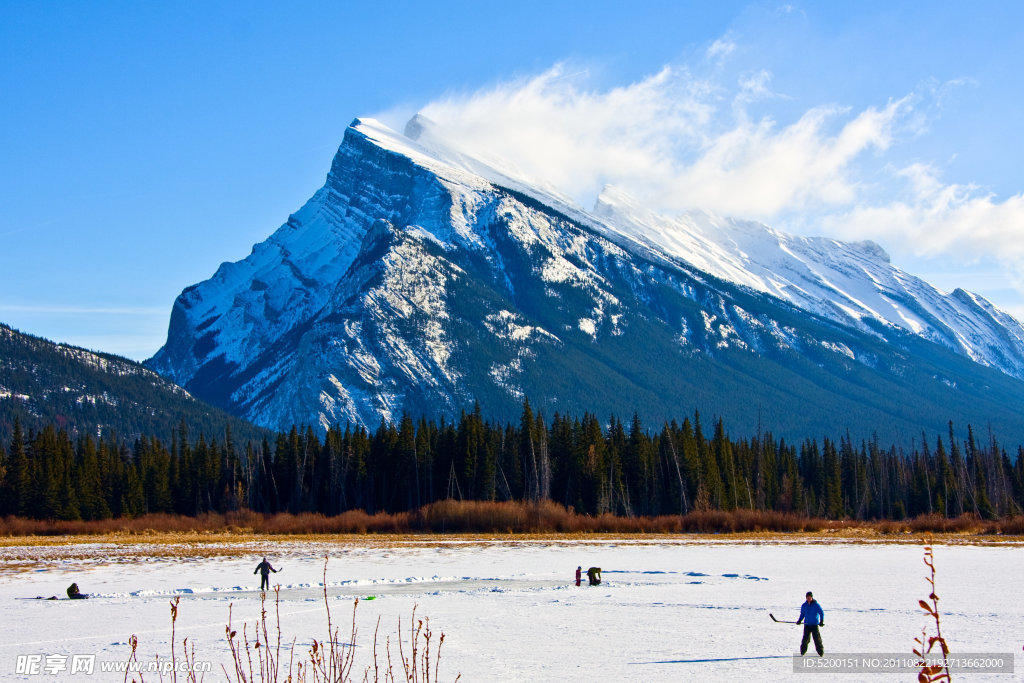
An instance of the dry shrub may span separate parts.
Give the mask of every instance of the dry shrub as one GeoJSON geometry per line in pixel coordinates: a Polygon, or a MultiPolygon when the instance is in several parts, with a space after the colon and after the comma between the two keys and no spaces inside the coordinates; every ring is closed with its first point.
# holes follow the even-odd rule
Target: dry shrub
{"type": "MultiPolygon", "coordinates": [[[[459,501],[448,499],[426,505],[414,513],[412,521],[415,530],[431,532],[465,532],[496,533],[518,531],[538,531],[541,524],[551,524],[553,518],[559,515],[550,509],[560,507],[549,502],[533,505],[517,501],[509,502],[479,501],[459,501]],[[549,508],[545,515],[544,507],[549,508]]],[[[550,531],[558,530],[556,525],[550,531]]]]}
{"type": "Polygon", "coordinates": [[[867,524],[881,534],[890,535],[916,533],[992,533],[991,528],[998,528],[1001,522],[986,522],[972,512],[953,518],[948,518],[938,514],[927,514],[904,520],[876,520],[867,524]]]}
{"type": "Polygon", "coordinates": [[[130,534],[199,532],[204,533],[223,531],[227,529],[251,526],[255,519],[263,516],[250,512],[233,512],[228,514],[207,513],[194,517],[161,513],[153,513],[134,518],[120,518],[84,521],[80,520],[38,520],[9,516],[0,521],[0,535],[12,536],[19,535],[80,535],[122,533],[130,534]]]}
{"type": "Polygon", "coordinates": [[[444,500],[425,506],[412,515],[414,530],[439,533],[454,532],[498,533],[505,532],[548,533],[726,533],[772,531],[782,532],[817,531],[824,527],[825,522],[788,513],[746,510],[724,511],[696,511],[683,516],[671,515],[652,517],[633,516],[625,517],[606,513],[598,516],[580,515],[569,509],[550,501],[536,503],[514,502],[489,502],[444,500]]]}
{"type": "Polygon", "coordinates": [[[908,528],[914,532],[931,532],[952,533],[977,532],[983,529],[984,524],[978,515],[969,513],[955,518],[947,518],[939,514],[922,515],[907,521],[908,528]]]}
{"type": "Polygon", "coordinates": [[[771,511],[742,510],[728,511],[709,510],[692,512],[683,517],[683,531],[691,532],[708,533],[767,532],[765,531],[786,532],[817,531],[824,527],[824,522],[790,513],[771,511]]]}
{"type": "Polygon", "coordinates": [[[998,528],[998,533],[1009,535],[1024,535],[1024,516],[1019,515],[999,520],[994,523],[998,528]]]}
{"type": "Polygon", "coordinates": [[[886,520],[875,520],[868,525],[880,534],[887,535],[892,535],[909,533],[909,528],[906,521],[886,520]]]}
{"type": "Polygon", "coordinates": [[[409,531],[409,513],[378,513],[371,515],[362,510],[352,510],[333,517],[327,517],[318,513],[301,513],[297,514],[281,513],[265,517],[255,526],[255,530],[261,533],[282,535],[295,534],[328,534],[405,533],[409,531]]]}
{"type": "Polygon", "coordinates": [[[245,510],[204,514],[194,517],[157,513],[139,517],[86,521],[36,520],[10,516],[0,520],[0,536],[100,535],[105,534],[211,534],[215,533],[284,535],[343,534],[464,533],[553,533],[576,534],[596,533],[649,534],[770,532],[789,533],[837,532],[867,530],[886,536],[924,533],[1024,535],[1024,515],[989,521],[969,513],[953,519],[934,514],[904,520],[834,521],[807,517],[788,512],[757,510],[697,510],[684,515],[645,516],[585,515],[551,501],[460,501],[448,499],[431,503],[413,511],[392,513],[352,510],[330,517],[315,512],[266,514],[245,510]]]}

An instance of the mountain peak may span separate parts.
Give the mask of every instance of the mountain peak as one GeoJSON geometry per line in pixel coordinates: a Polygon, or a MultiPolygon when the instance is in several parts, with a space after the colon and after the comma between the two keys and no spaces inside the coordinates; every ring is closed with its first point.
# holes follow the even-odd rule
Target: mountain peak
{"type": "Polygon", "coordinates": [[[423,114],[417,113],[406,123],[404,130],[404,135],[412,140],[419,140],[425,133],[429,134],[428,131],[432,132],[437,130],[437,124],[423,114]]]}
{"type": "Polygon", "coordinates": [[[905,382],[906,394],[939,395],[946,376],[970,386],[978,362],[1024,378],[1024,327],[975,301],[944,294],[892,266],[880,245],[789,235],[760,224],[693,210],[678,216],[660,215],[615,186],[605,187],[590,213],[500,160],[483,160],[454,132],[419,114],[406,123],[404,136],[373,118],[356,118],[349,127],[322,189],[244,260],[221,267],[211,279],[183,291],[172,313],[167,343],[148,364],[193,392],[266,426],[319,423],[323,428],[349,420],[369,425],[407,410],[454,410],[475,400],[514,414],[525,395],[553,410],[645,410],[653,416],[670,417],[668,408],[699,397],[705,412],[737,414],[735,395],[708,390],[702,377],[715,377],[721,387],[746,387],[755,364],[765,402],[776,400],[792,415],[812,414],[822,395],[793,394],[790,387],[845,387],[829,398],[838,415],[857,413],[854,399],[865,386],[905,382]],[[903,351],[912,345],[924,359],[920,370],[903,351]],[[902,378],[910,373],[923,385],[911,388],[902,378]]]}
{"type": "Polygon", "coordinates": [[[880,262],[887,264],[891,263],[890,257],[886,250],[880,245],[872,240],[865,240],[857,242],[851,243],[851,246],[859,249],[866,254],[880,262]]]}

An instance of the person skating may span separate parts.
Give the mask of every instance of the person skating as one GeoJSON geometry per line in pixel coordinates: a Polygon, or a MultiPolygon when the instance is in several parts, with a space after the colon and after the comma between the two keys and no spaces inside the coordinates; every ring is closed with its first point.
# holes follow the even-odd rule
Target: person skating
{"type": "Polygon", "coordinates": [[[589,583],[589,585],[594,586],[601,584],[601,567],[590,567],[587,572],[589,583]]]}
{"type": "Polygon", "coordinates": [[[265,591],[269,586],[269,573],[272,572],[277,573],[279,570],[273,568],[264,556],[261,563],[259,563],[254,571],[254,574],[259,573],[261,574],[261,583],[260,590],[265,591]]]}
{"type": "Polygon", "coordinates": [[[581,566],[578,566],[575,575],[575,584],[578,588],[581,584],[581,575],[582,573],[581,566]]]}
{"type": "Polygon", "coordinates": [[[805,655],[809,644],[809,640],[813,637],[815,648],[819,656],[823,656],[824,650],[819,628],[824,625],[824,617],[823,610],[818,602],[814,600],[812,592],[807,591],[805,603],[801,605],[800,616],[796,623],[804,625],[804,629],[800,649],[801,656],[805,655]]]}

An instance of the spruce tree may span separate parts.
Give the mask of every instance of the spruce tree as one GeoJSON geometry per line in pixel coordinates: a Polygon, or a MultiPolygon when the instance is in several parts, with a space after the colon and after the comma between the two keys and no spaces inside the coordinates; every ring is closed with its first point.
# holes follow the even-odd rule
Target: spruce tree
{"type": "Polygon", "coordinates": [[[25,516],[27,512],[27,499],[30,480],[29,464],[25,449],[24,436],[20,420],[15,417],[10,445],[7,450],[6,469],[4,480],[3,496],[0,504],[5,515],[9,514],[25,516]]]}

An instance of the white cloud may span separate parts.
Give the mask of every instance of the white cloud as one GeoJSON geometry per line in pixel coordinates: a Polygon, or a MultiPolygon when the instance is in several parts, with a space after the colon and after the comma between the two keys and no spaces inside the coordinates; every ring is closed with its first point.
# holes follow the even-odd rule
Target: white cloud
{"type": "Polygon", "coordinates": [[[746,107],[750,102],[772,98],[769,73],[762,71],[745,74],[727,88],[711,80],[696,78],[686,69],[671,66],[629,85],[602,90],[586,88],[587,72],[567,74],[561,65],[537,76],[497,85],[489,90],[442,99],[423,107],[422,113],[439,124],[443,134],[474,153],[508,160],[529,176],[547,181],[587,206],[605,183],[618,185],[656,208],[674,210],[695,207],[735,215],[769,219],[783,211],[854,201],[857,183],[848,176],[849,164],[868,149],[884,150],[890,144],[894,122],[909,106],[907,98],[852,115],[848,110],[833,106],[815,107],[787,126],[768,118],[750,120],[746,107]]]}
{"type": "Polygon", "coordinates": [[[531,177],[545,180],[578,199],[595,196],[605,182],[623,182],[633,178],[636,185],[673,175],[675,160],[683,149],[700,147],[714,109],[706,100],[705,85],[668,66],[658,73],[630,85],[599,91],[586,89],[586,72],[568,74],[561,64],[537,76],[498,85],[486,91],[450,97],[429,104],[420,111],[439,125],[443,134],[478,155],[506,159],[531,177]]]}
{"type": "Polygon", "coordinates": [[[717,59],[726,57],[735,51],[736,47],[735,43],[725,38],[721,38],[713,42],[706,52],[709,59],[717,59]]]}
{"type": "Polygon", "coordinates": [[[905,197],[886,203],[856,205],[847,211],[823,217],[822,226],[826,232],[850,239],[872,238],[909,253],[926,258],[954,255],[963,263],[985,260],[991,260],[1003,265],[1017,289],[1024,285],[1024,194],[1017,194],[999,203],[991,194],[981,194],[975,186],[942,183],[933,167],[922,164],[912,164],[896,174],[906,182],[905,197]]]}
{"type": "MultiPolygon", "coordinates": [[[[927,84],[901,98],[860,110],[833,104],[814,105],[782,122],[767,114],[751,115],[751,108],[782,102],[791,110],[794,101],[771,91],[771,73],[752,70],[727,82],[717,64],[709,65],[715,76],[699,77],[687,68],[673,65],[627,85],[602,89],[590,86],[590,74],[558,65],[539,75],[499,84],[483,91],[445,96],[420,110],[439,125],[440,133],[476,155],[507,160],[529,178],[552,185],[588,207],[605,184],[616,184],[654,209],[670,212],[698,208],[733,216],[758,219],[780,227],[852,239],[874,238],[893,252],[922,256],[999,261],[1024,284],[1024,194],[1000,201],[970,185],[943,183],[937,170],[925,164],[900,162],[893,150],[901,140],[927,134],[927,105],[941,106],[942,95],[963,83],[927,84]]],[[[709,47],[707,57],[722,62],[736,47],[724,38],[709,47]]]]}

